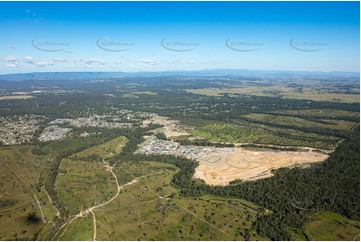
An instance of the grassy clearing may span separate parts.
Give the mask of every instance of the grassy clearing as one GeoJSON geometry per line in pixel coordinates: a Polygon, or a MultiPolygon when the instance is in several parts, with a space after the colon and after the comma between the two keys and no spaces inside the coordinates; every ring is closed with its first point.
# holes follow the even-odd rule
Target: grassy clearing
{"type": "Polygon", "coordinates": [[[157,92],[149,91],[140,91],[138,92],[131,92],[131,94],[136,95],[141,95],[141,94],[154,96],[159,94],[155,93],[157,92]]]}
{"type": "Polygon", "coordinates": [[[358,103],[360,98],[360,94],[331,93],[314,91],[313,89],[309,88],[304,88],[301,92],[294,88],[282,86],[245,86],[247,87],[227,88],[215,88],[193,89],[188,89],[185,91],[195,94],[210,96],[221,96],[224,94],[229,94],[238,95],[242,94],[259,96],[280,97],[287,99],[312,100],[317,101],[330,101],[337,102],[358,103]]]}
{"type": "MultiPolygon", "coordinates": [[[[253,239],[261,239],[256,233],[250,230],[253,221],[261,214],[258,206],[240,199],[229,199],[213,196],[208,196],[193,198],[178,197],[178,190],[170,185],[171,179],[178,169],[171,165],[157,162],[124,162],[116,165],[114,170],[119,180],[120,184],[124,184],[137,177],[138,182],[124,188],[116,199],[106,206],[94,210],[97,221],[97,240],[214,240],[242,240],[246,237],[253,239]]],[[[88,215],[86,224],[83,225],[86,233],[79,229],[77,223],[85,218],[79,218],[72,223],[61,239],[66,240],[73,240],[77,238],[90,239],[92,232],[87,230],[92,230],[88,215]]],[[[90,193],[82,194],[90,198],[95,196],[90,193]]],[[[71,203],[84,203],[79,200],[75,200],[71,203]]],[[[79,167],[85,165],[79,163],[79,167]]]]}
{"type": "Polygon", "coordinates": [[[0,171],[0,240],[16,240],[14,239],[26,240],[33,239],[34,235],[38,232],[45,226],[45,230],[51,226],[49,222],[53,220],[56,216],[56,210],[49,201],[43,188],[37,188],[37,184],[41,174],[47,169],[47,165],[51,157],[49,156],[36,156],[31,153],[32,146],[13,146],[0,148],[0,164],[2,168],[0,171]],[[29,214],[34,214],[33,218],[29,220],[29,214]],[[44,219],[47,224],[43,222],[42,211],[44,215],[44,219]],[[35,197],[39,200],[39,205],[35,197]],[[39,207],[40,203],[41,211],[39,207]]]}
{"type": "Polygon", "coordinates": [[[348,111],[340,110],[320,109],[310,109],[308,110],[288,110],[278,111],[274,113],[286,114],[297,115],[312,117],[327,119],[330,118],[335,118],[335,119],[344,117],[359,118],[361,113],[348,111]]]}
{"type": "Polygon", "coordinates": [[[88,216],[86,217],[82,217],[77,219],[72,222],[68,228],[67,227],[66,234],[68,236],[62,236],[60,240],[84,241],[93,241],[93,220],[92,216],[88,216]]]}
{"type": "Polygon", "coordinates": [[[35,98],[34,96],[26,95],[18,95],[14,96],[0,96],[0,100],[17,100],[28,99],[35,98]]]}
{"type": "Polygon", "coordinates": [[[300,127],[309,127],[314,128],[314,127],[334,129],[345,130],[349,130],[355,126],[356,124],[355,122],[340,120],[323,120],[321,121],[326,121],[329,123],[322,123],[308,120],[297,117],[282,116],[278,115],[263,114],[253,113],[254,114],[243,115],[242,117],[253,120],[267,122],[271,124],[300,127]]]}
{"type": "Polygon", "coordinates": [[[112,157],[119,154],[121,152],[122,148],[126,143],[129,140],[125,137],[121,136],[99,145],[86,149],[71,156],[70,158],[79,159],[79,160],[84,159],[86,159],[90,157],[98,157],[107,158],[112,157]]]}
{"type": "Polygon", "coordinates": [[[109,173],[105,171],[104,164],[101,162],[95,162],[67,159],[63,159],[60,166],[58,176],[55,184],[55,188],[64,204],[71,214],[75,214],[86,208],[111,198],[114,194],[115,184],[114,178],[109,173]]]}
{"type": "Polygon", "coordinates": [[[141,180],[134,186],[130,187],[120,195],[122,201],[119,205],[125,213],[124,217],[129,218],[123,225],[119,223],[115,225],[116,219],[114,221],[114,234],[118,239],[127,240],[149,240],[153,239],[160,240],[218,240],[243,239],[241,234],[246,228],[250,228],[252,222],[255,218],[257,212],[239,203],[234,208],[227,204],[225,199],[220,198],[216,199],[207,197],[201,198],[182,198],[177,196],[177,190],[170,186],[170,180],[176,171],[170,166],[165,170],[164,164],[158,164],[158,169],[161,169],[160,173],[141,180]],[[127,231],[122,231],[123,227],[128,227],[127,231]]]}
{"type": "Polygon", "coordinates": [[[302,99],[318,101],[327,101],[336,102],[355,103],[359,103],[360,98],[360,94],[354,94],[336,93],[318,92],[313,90],[309,88],[304,88],[302,93],[300,92],[296,92],[294,91],[290,92],[283,96],[283,98],[294,99],[302,99]]]}
{"type": "Polygon", "coordinates": [[[267,144],[283,146],[298,146],[313,147],[323,149],[333,149],[339,140],[338,138],[322,136],[317,134],[309,133],[291,129],[283,129],[260,124],[244,123],[240,123],[240,125],[220,123],[215,123],[213,124],[209,124],[196,129],[191,132],[193,136],[199,136],[214,142],[235,143],[250,143],[267,144]]]}
{"type": "Polygon", "coordinates": [[[268,133],[264,130],[255,128],[251,128],[244,126],[240,126],[228,124],[214,123],[216,124],[210,124],[192,131],[193,136],[200,136],[204,138],[208,139],[214,142],[226,142],[235,143],[242,142],[246,143],[253,142],[257,142],[257,140],[267,137],[268,133]]]}
{"type": "Polygon", "coordinates": [[[63,159],[59,168],[59,173],[55,185],[55,187],[61,199],[69,211],[73,214],[79,212],[85,208],[98,204],[109,199],[113,196],[116,185],[115,180],[111,174],[105,170],[104,164],[101,160],[111,157],[120,153],[128,138],[121,136],[99,145],[86,149],[71,156],[69,158],[63,159]]]}
{"type": "Polygon", "coordinates": [[[127,93],[122,95],[119,97],[124,98],[131,98],[131,99],[135,98],[139,98],[139,96],[132,94],[127,93]]]}
{"type": "Polygon", "coordinates": [[[346,218],[339,214],[331,212],[322,212],[311,217],[311,221],[306,224],[303,231],[295,230],[291,231],[294,240],[330,241],[348,241],[359,240],[360,230],[360,222],[355,220],[351,220],[346,218]]]}

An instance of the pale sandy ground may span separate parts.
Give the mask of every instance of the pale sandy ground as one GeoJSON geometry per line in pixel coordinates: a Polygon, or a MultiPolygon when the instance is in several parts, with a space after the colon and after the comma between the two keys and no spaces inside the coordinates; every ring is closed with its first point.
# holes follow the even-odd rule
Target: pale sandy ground
{"type": "Polygon", "coordinates": [[[27,99],[34,98],[34,96],[24,95],[19,95],[17,96],[0,96],[0,100],[12,100],[23,99],[27,99]]]}
{"type": "Polygon", "coordinates": [[[205,154],[198,159],[200,163],[195,172],[194,178],[199,178],[203,180],[208,184],[213,185],[227,185],[231,181],[238,179],[245,180],[254,180],[272,176],[271,170],[283,167],[288,167],[302,164],[319,162],[325,160],[329,155],[313,152],[315,151],[310,150],[306,152],[284,151],[251,151],[240,148],[216,148],[211,152],[205,154]]]}

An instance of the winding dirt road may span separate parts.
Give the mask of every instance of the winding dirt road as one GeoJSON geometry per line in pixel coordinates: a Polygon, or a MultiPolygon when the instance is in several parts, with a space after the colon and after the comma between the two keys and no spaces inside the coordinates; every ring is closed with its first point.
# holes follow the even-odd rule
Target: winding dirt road
{"type": "Polygon", "coordinates": [[[59,241],[63,236],[67,230],[69,226],[75,219],[89,215],[91,213],[93,217],[93,240],[96,241],[97,234],[96,225],[97,224],[95,212],[94,214],[93,210],[95,209],[106,206],[107,205],[117,198],[120,192],[124,187],[137,183],[140,178],[147,176],[148,175],[146,175],[136,178],[129,182],[123,185],[119,185],[118,179],[116,175],[113,170],[114,167],[107,165],[104,158],[103,160],[104,166],[106,171],[111,173],[114,178],[116,182],[116,193],[112,198],[105,202],[101,204],[93,206],[82,211],[72,217],[72,219],[61,226],[58,231],[54,236],[53,239],[56,238],[57,234],[66,226],[64,230],[60,236],[57,240],[59,241]]]}

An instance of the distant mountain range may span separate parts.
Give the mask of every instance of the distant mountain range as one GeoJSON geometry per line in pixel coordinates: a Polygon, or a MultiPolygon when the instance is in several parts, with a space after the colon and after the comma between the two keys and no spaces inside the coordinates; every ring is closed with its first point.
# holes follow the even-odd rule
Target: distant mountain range
{"type": "Polygon", "coordinates": [[[43,79],[41,78],[62,79],[66,79],[70,80],[83,79],[116,78],[129,77],[147,77],[170,76],[199,76],[237,76],[252,77],[285,78],[294,76],[313,77],[329,77],[336,78],[334,77],[351,78],[360,78],[360,72],[343,72],[337,71],[331,72],[313,71],[315,72],[303,71],[293,71],[271,70],[258,70],[236,69],[210,69],[208,70],[186,71],[179,70],[179,71],[149,72],[38,72],[30,73],[8,74],[0,75],[0,81],[20,81],[31,80],[34,78],[43,79]]]}

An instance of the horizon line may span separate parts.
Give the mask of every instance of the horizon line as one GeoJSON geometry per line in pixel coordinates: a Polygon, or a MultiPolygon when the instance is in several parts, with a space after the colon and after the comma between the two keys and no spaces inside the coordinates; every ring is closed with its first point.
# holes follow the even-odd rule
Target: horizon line
{"type": "Polygon", "coordinates": [[[183,72],[191,72],[214,71],[228,71],[226,70],[233,71],[260,71],[283,72],[295,72],[318,73],[349,73],[356,74],[360,75],[360,71],[350,71],[334,70],[330,71],[318,70],[314,70],[310,71],[306,70],[293,70],[271,69],[246,69],[224,68],[214,68],[212,69],[208,69],[186,70],[179,69],[175,70],[159,70],[149,71],[145,70],[131,71],[96,71],[98,70],[91,71],[87,70],[73,71],[48,71],[22,72],[18,72],[0,73],[0,76],[6,75],[29,74],[53,73],[130,73],[134,74],[139,73],[162,73],[183,72]]]}

